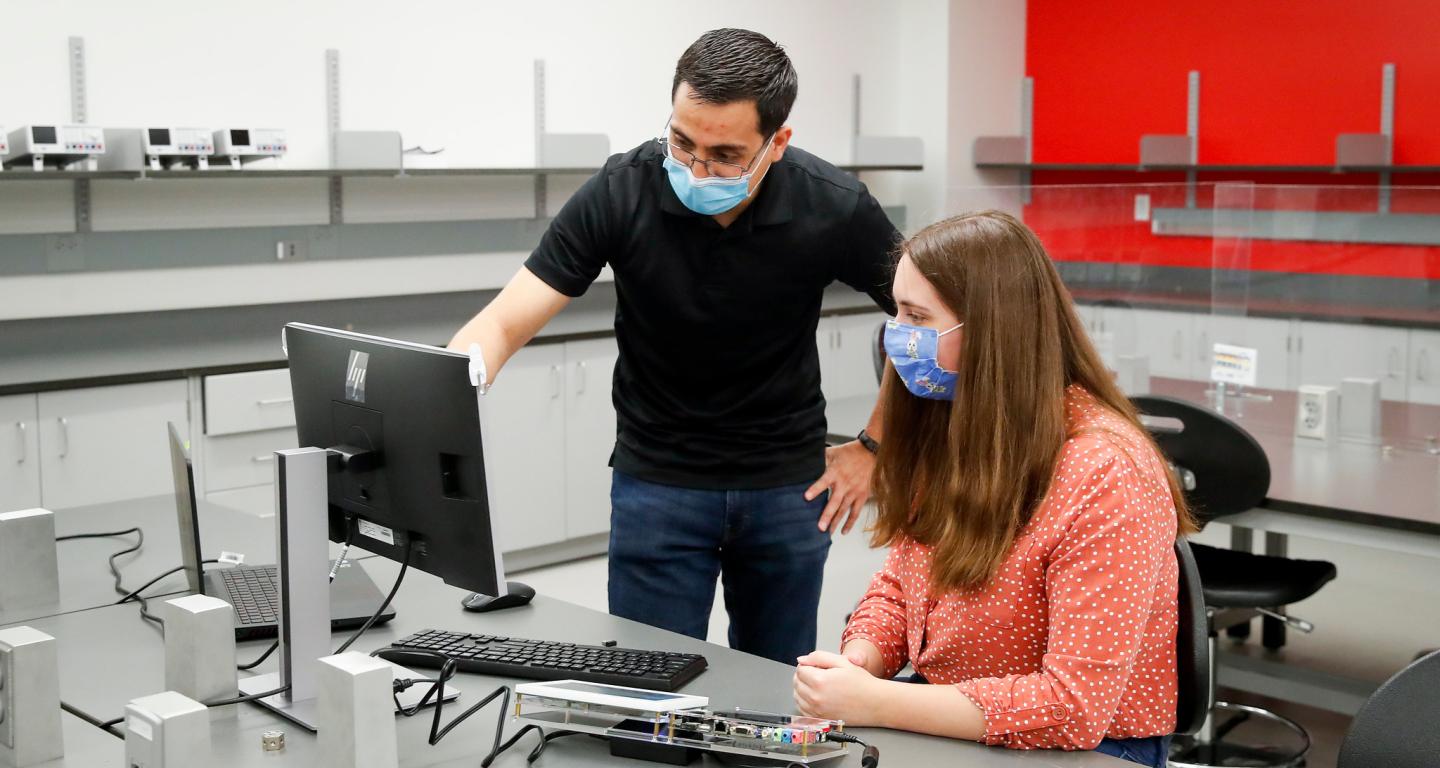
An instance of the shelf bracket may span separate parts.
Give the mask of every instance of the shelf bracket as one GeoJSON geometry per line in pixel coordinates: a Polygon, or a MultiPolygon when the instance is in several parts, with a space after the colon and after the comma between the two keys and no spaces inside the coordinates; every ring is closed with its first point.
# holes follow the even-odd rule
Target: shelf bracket
{"type": "MultiPolygon", "coordinates": [[[[1395,63],[1384,63],[1382,67],[1382,91],[1380,125],[1380,132],[1384,139],[1385,148],[1384,165],[1388,167],[1393,161],[1394,121],[1396,70],[1395,63]]],[[[1391,209],[1391,172],[1387,169],[1379,174],[1378,203],[1378,213],[1389,213],[1391,209]]]]}
{"type": "Polygon", "coordinates": [[[1186,207],[1194,209],[1197,205],[1196,194],[1199,173],[1192,167],[1198,164],[1198,148],[1200,101],[1200,72],[1192,69],[1187,76],[1187,135],[1190,140],[1188,163],[1192,166],[1186,173],[1186,207]]]}
{"type": "MultiPolygon", "coordinates": [[[[70,82],[71,122],[84,125],[88,120],[87,83],[84,37],[73,36],[68,39],[68,61],[70,82]]],[[[79,234],[85,234],[92,231],[91,191],[89,179],[75,180],[73,193],[75,230],[79,234]]]]}
{"type": "MultiPolygon", "coordinates": [[[[339,156],[339,136],[341,128],[340,99],[340,62],[338,49],[327,49],[325,53],[325,76],[326,98],[327,131],[329,142],[329,166],[335,169],[339,156]]],[[[333,226],[342,224],[344,220],[343,199],[343,181],[341,176],[337,173],[328,178],[329,223],[333,226]]]]}
{"type": "MultiPolygon", "coordinates": [[[[534,159],[536,168],[543,168],[545,164],[544,150],[545,120],[545,63],[543,59],[535,59],[534,66],[533,100],[534,104],[534,159]]],[[[548,198],[548,178],[545,174],[537,172],[533,178],[534,202],[534,215],[536,219],[543,219],[547,216],[548,198]]]]}
{"type": "MultiPolygon", "coordinates": [[[[1024,147],[1024,162],[1028,165],[1033,163],[1033,90],[1034,82],[1033,77],[1022,77],[1021,86],[1020,121],[1021,131],[1024,147]]],[[[1020,172],[1021,196],[1021,204],[1029,204],[1032,200],[1032,173],[1028,168],[1020,172]]]]}

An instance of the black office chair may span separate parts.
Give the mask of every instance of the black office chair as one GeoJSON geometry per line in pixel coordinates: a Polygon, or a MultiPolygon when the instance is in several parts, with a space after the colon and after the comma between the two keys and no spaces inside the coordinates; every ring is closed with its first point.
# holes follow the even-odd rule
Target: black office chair
{"type": "Polygon", "coordinates": [[[1207,719],[1210,705],[1212,668],[1209,644],[1209,622],[1199,572],[1190,545],[1183,539],[1177,539],[1175,547],[1179,568],[1177,643],[1178,698],[1175,734],[1192,735],[1200,731],[1207,719]]]}
{"type": "MultiPolygon", "coordinates": [[[[1283,614],[1283,607],[1313,595],[1337,574],[1333,564],[1322,561],[1307,561],[1228,550],[1191,543],[1206,606],[1210,675],[1209,717],[1191,738],[1179,739],[1170,764],[1177,766],[1211,766],[1235,764],[1274,766],[1302,766],[1311,741],[1303,728],[1289,719],[1264,709],[1219,701],[1214,696],[1218,631],[1261,615],[1269,616],[1305,633],[1314,629],[1308,622],[1283,614]],[[1232,730],[1253,717],[1279,723],[1297,736],[1302,746],[1297,750],[1235,744],[1224,739],[1232,730]],[[1232,713],[1227,721],[1216,724],[1216,712],[1232,713]]],[[[1270,483],[1269,462],[1263,450],[1248,432],[1223,415],[1185,401],[1159,396],[1134,397],[1134,403],[1143,416],[1171,421],[1171,425],[1146,424],[1182,481],[1187,500],[1202,526],[1212,520],[1250,510],[1263,502],[1270,483]]]]}
{"type": "Polygon", "coordinates": [[[1434,652],[1412,663],[1384,683],[1367,701],[1356,715],[1340,749],[1337,768],[1433,768],[1440,757],[1440,698],[1440,652],[1434,652]]]}

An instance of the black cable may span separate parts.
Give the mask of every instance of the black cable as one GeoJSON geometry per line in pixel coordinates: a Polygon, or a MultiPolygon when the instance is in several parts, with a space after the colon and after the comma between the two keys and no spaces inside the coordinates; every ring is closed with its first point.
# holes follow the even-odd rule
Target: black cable
{"type": "Polygon", "coordinates": [[[375,624],[397,594],[408,568],[411,559],[413,544],[413,538],[407,538],[405,543],[404,552],[401,568],[390,591],[376,610],[359,629],[336,650],[334,654],[339,654],[344,652],[369,629],[375,624]]]}
{"type": "MultiPolygon", "coordinates": [[[[495,758],[517,742],[520,737],[531,730],[544,731],[535,725],[528,725],[502,745],[505,717],[508,711],[510,688],[506,686],[497,687],[482,699],[441,727],[440,723],[444,704],[443,686],[458,673],[458,664],[452,659],[438,652],[410,649],[411,653],[427,655],[441,660],[441,669],[434,680],[419,680],[397,681],[395,692],[403,691],[418,682],[430,682],[431,687],[417,705],[407,709],[400,708],[397,695],[395,699],[397,708],[404,717],[413,716],[434,697],[434,709],[428,743],[434,746],[460,724],[500,696],[501,702],[497,715],[495,735],[491,751],[482,761],[481,768],[488,768],[495,758]]],[[[377,649],[369,655],[377,656],[383,649],[377,649]]]]}
{"type": "Polygon", "coordinates": [[[879,764],[879,751],[877,747],[868,744],[859,738],[843,732],[832,732],[826,734],[826,740],[857,744],[862,747],[861,764],[862,768],[876,768],[879,764]]]}
{"type": "MultiPolygon", "coordinates": [[[[121,604],[134,600],[140,604],[140,615],[145,619],[163,627],[163,620],[151,614],[148,610],[148,602],[140,593],[167,577],[185,569],[184,565],[169,570],[152,579],[144,585],[134,591],[126,592],[123,588],[118,570],[113,563],[114,558],[139,548],[139,543],[136,547],[116,553],[111,556],[111,569],[115,576],[115,591],[123,596],[115,604],[121,604]]],[[[201,565],[217,563],[221,561],[212,559],[201,560],[201,565]]],[[[143,545],[143,531],[140,538],[143,545]]]]}
{"type": "MultiPolygon", "coordinates": [[[[349,524],[346,538],[340,556],[335,562],[329,575],[329,581],[333,583],[339,568],[345,560],[349,550],[352,546],[355,533],[355,528],[353,524],[353,516],[346,516],[349,524]]],[[[278,649],[279,642],[277,639],[255,660],[246,664],[237,665],[237,670],[248,671],[253,669],[263,663],[278,649]]]]}
{"type": "Polygon", "coordinates": [[[60,542],[83,539],[104,538],[111,538],[135,533],[143,536],[141,529],[137,527],[132,527],[121,531],[89,533],[74,534],[56,537],[56,543],[60,542]]]}
{"type": "Polygon", "coordinates": [[[112,726],[124,721],[123,718],[107,721],[101,721],[68,704],[62,700],[60,704],[62,710],[82,720],[91,725],[101,729],[114,736],[123,740],[126,736],[112,726]]]}
{"type": "Polygon", "coordinates": [[[225,706],[252,701],[283,693],[291,689],[288,684],[269,691],[250,694],[224,699],[202,702],[207,707],[218,707],[225,706]]]}
{"type": "Polygon", "coordinates": [[[265,661],[278,649],[279,641],[275,640],[255,661],[242,665],[237,665],[237,670],[246,671],[253,669],[261,664],[265,661]]]}

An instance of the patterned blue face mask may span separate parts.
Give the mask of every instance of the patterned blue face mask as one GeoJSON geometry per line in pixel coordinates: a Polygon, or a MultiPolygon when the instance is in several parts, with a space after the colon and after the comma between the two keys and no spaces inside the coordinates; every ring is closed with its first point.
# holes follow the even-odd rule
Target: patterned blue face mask
{"type": "Polygon", "coordinates": [[[962,323],[942,332],[929,328],[907,325],[891,320],[886,325],[884,340],[885,350],[895,369],[911,394],[921,398],[937,400],[953,400],[958,373],[941,368],[937,360],[939,338],[962,327],[962,323]]]}

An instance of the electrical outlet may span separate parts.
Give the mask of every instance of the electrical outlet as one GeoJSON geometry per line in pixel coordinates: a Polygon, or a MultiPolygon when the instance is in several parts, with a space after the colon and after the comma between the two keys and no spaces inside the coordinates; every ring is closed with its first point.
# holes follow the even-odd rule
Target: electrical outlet
{"type": "Polygon", "coordinates": [[[276,243],[276,257],[277,261],[294,261],[307,259],[308,253],[308,245],[305,241],[295,240],[283,240],[276,243]]]}

